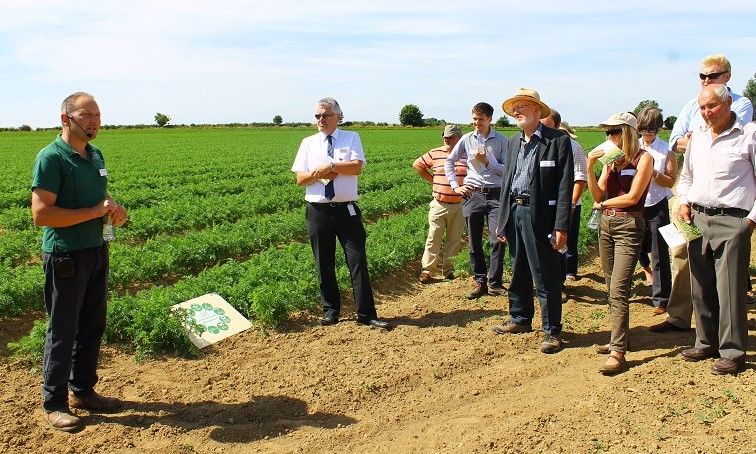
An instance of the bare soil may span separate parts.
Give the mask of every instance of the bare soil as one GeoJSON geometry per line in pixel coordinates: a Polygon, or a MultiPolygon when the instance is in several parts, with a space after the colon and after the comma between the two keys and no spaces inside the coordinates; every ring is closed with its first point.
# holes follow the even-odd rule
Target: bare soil
{"type": "Polygon", "coordinates": [[[423,285],[416,281],[417,264],[375,283],[380,315],[397,325],[391,333],[357,325],[351,312],[336,326],[320,327],[317,313],[300,314],[275,332],[264,333],[254,328],[205,349],[198,360],[184,360],[167,355],[136,364],[132,354],[115,345],[103,348],[98,391],[124,399],[122,411],[105,415],[78,411],[87,427],[73,435],[49,429],[43,418],[40,392],[41,376],[22,363],[8,361],[6,344],[28,333],[32,318],[4,320],[0,327],[1,414],[5,415],[0,441],[0,452],[126,453],[369,452],[516,452],[707,453],[756,452],[756,305],[749,305],[749,350],[747,370],[736,376],[715,376],[710,373],[711,361],[683,362],[678,353],[694,342],[694,331],[653,334],[647,328],[665,317],[651,315],[650,290],[639,271],[636,275],[631,311],[629,370],[609,378],[596,370],[606,357],[594,353],[593,346],[608,342],[610,322],[599,261],[589,256],[581,264],[582,279],[570,284],[563,315],[565,348],[553,355],[541,354],[537,313],[534,333],[496,336],[488,328],[507,319],[508,303],[506,297],[487,297],[468,302],[462,295],[472,286],[469,277],[423,285]]]}

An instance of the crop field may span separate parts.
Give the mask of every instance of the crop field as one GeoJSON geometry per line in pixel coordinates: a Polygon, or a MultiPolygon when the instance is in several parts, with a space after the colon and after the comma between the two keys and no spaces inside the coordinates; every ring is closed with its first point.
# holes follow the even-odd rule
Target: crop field
{"type": "MultiPolygon", "coordinates": [[[[130,223],[117,231],[117,241],[111,244],[110,298],[106,341],[133,345],[137,358],[163,348],[191,356],[197,352],[170,311],[171,305],[214,291],[260,327],[274,326],[287,318],[290,313],[319,307],[316,273],[304,223],[304,188],[297,186],[290,168],[301,140],[316,129],[231,128],[181,129],[103,130],[94,143],[102,149],[109,172],[109,193],[129,211],[130,223]]],[[[401,268],[421,255],[427,230],[427,207],[431,189],[410,167],[415,158],[441,143],[439,129],[359,129],[368,162],[359,180],[360,204],[368,234],[367,250],[371,279],[401,268]]],[[[32,163],[38,151],[54,139],[53,131],[1,133],[3,166],[0,170],[0,310],[6,317],[42,310],[41,228],[33,226],[29,205],[32,163]]],[[[39,352],[45,322],[40,320],[30,336],[15,344],[16,354],[29,355],[39,352]]],[[[579,140],[587,151],[605,140],[603,131],[581,131],[579,140]]],[[[350,280],[341,255],[338,270],[340,286],[347,290],[350,280]]],[[[469,269],[467,253],[457,256],[459,271],[469,269]]],[[[581,235],[581,247],[584,251],[591,235],[581,235]]],[[[591,211],[583,209],[583,224],[591,211]]],[[[505,130],[507,137],[515,131],[505,130]]]]}

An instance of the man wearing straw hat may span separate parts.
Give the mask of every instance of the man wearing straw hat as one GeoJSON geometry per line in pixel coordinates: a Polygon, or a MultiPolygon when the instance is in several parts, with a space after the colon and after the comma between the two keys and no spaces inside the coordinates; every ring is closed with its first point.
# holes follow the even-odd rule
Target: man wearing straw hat
{"type": "Polygon", "coordinates": [[[534,285],[540,303],[543,333],[541,352],[555,354],[561,347],[562,282],[558,254],[566,246],[571,212],[571,198],[574,181],[574,167],[569,138],[561,132],[543,125],[539,120],[550,115],[550,109],[535,90],[520,88],[514,96],[503,102],[503,110],[513,118],[522,131],[510,137],[501,194],[497,236],[501,242],[509,245],[512,277],[509,289],[510,318],[505,324],[492,326],[492,331],[497,334],[531,332],[534,314],[533,293],[534,285]]]}

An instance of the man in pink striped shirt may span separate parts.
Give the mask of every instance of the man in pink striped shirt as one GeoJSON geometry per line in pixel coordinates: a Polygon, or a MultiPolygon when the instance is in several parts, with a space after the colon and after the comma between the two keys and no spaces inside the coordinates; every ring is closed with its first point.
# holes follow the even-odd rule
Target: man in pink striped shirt
{"type": "MultiPolygon", "coordinates": [[[[464,224],[464,218],[462,212],[462,196],[453,191],[444,172],[444,163],[452,150],[461,137],[461,131],[458,125],[446,125],[442,135],[444,145],[429,151],[414,161],[413,167],[420,176],[432,184],[433,192],[433,197],[430,203],[429,216],[429,230],[424,252],[421,262],[422,268],[419,279],[422,284],[431,283],[433,274],[441,263],[442,275],[447,279],[454,279],[454,266],[450,259],[458,253],[464,224]],[[446,231],[446,239],[442,258],[441,250],[444,233],[446,231]]],[[[466,174],[466,163],[457,161],[454,165],[459,185],[461,185],[466,174]]]]}

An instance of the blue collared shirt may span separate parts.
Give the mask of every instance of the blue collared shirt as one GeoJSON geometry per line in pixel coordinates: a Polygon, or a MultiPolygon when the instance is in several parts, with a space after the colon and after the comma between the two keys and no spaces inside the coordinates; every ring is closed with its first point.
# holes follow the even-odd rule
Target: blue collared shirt
{"type": "Polygon", "coordinates": [[[455,161],[466,162],[467,172],[462,184],[478,187],[498,188],[502,185],[504,166],[504,161],[508,148],[507,137],[491,128],[486,137],[480,137],[475,130],[462,136],[446,160],[444,167],[445,174],[453,189],[460,186],[457,181],[455,170],[455,161]],[[474,158],[479,142],[483,141],[487,150],[487,157],[489,162],[487,166],[474,158]]]}
{"type": "Polygon", "coordinates": [[[525,141],[524,134],[520,132],[520,146],[517,157],[516,166],[511,189],[511,195],[515,197],[524,196],[529,196],[530,184],[533,176],[536,154],[535,150],[542,136],[542,126],[540,123],[528,142],[525,141]]]}

